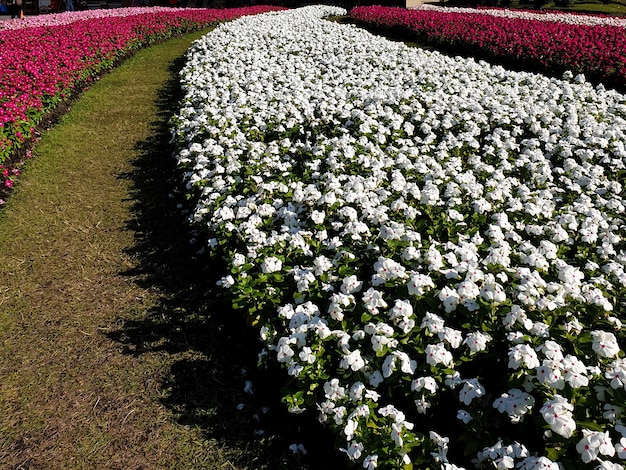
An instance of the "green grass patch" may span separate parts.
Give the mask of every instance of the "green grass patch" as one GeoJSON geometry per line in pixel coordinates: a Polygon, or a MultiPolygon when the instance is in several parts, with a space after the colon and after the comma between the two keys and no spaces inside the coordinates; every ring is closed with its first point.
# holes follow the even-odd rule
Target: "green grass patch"
{"type": "Polygon", "coordinates": [[[573,2],[569,7],[558,7],[553,3],[548,3],[543,6],[543,9],[550,10],[555,10],[571,12],[583,13],[602,14],[620,16],[626,15],[626,5],[618,2],[605,3],[601,2],[573,2]]]}

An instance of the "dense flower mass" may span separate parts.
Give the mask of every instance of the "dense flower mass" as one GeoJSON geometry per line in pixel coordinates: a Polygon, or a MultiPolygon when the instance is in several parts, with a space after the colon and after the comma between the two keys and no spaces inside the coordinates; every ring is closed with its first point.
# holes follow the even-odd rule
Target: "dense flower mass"
{"type": "Polygon", "coordinates": [[[78,87],[108,68],[133,50],[176,33],[196,29],[241,16],[278,9],[276,7],[258,7],[220,10],[198,9],[132,8],[113,10],[97,10],[85,12],[73,12],[29,18],[25,20],[7,20],[0,23],[0,165],[33,135],[33,129],[41,119],[78,87]]]}
{"type": "Polygon", "coordinates": [[[579,25],[606,25],[622,27],[626,27],[626,18],[613,16],[599,15],[593,15],[574,13],[568,13],[545,10],[525,10],[498,8],[468,8],[456,7],[452,8],[440,6],[433,4],[424,4],[410,8],[417,10],[427,10],[443,12],[458,12],[472,14],[483,14],[503,17],[508,18],[514,18],[538,21],[545,21],[579,25]]]}
{"type": "Polygon", "coordinates": [[[626,399],[623,316],[626,279],[624,173],[626,169],[626,97],[567,74],[562,81],[412,48],[374,36],[355,27],[320,20],[339,11],[331,7],[312,7],[245,18],[222,25],[193,46],[182,74],[185,97],[175,121],[174,137],[180,147],[178,159],[196,207],[191,218],[205,234],[209,250],[227,261],[229,269],[219,283],[258,329],[265,346],[259,360],[281,363],[295,385],[284,398],[292,413],[315,409],[321,421],[336,431],[347,457],[365,468],[458,468],[560,468],[594,468],[602,464],[618,467],[626,439],[623,405],[626,399]]]}
{"type": "Polygon", "coordinates": [[[623,21],[600,23],[589,20],[577,22],[571,19],[577,15],[569,15],[570,21],[539,21],[531,14],[487,14],[480,10],[433,8],[410,10],[399,8],[373,6],[354,8],[349,14],[361,24],[407,35],[425,43],[452,49],[457,52],[545,73],[560,74],[568,70],[576,74],[583,73],[590,79],[624,91],[626,80],[626,29],[623,21]]]}
{"type": "Polygon", "coordinates": [[[0,30],[10,30],[37,27],[60,26],[83,20],[95,20],[110,17],[126,17],[149,13],[168,13],[185,14],[188,10],[183,8],[155,7],[134,7],[130,8],[118,8],[76,11],[66,12],[60,14],[48,15],[27,16],[21,19],[13,19],[0,22],[0,30]]]}

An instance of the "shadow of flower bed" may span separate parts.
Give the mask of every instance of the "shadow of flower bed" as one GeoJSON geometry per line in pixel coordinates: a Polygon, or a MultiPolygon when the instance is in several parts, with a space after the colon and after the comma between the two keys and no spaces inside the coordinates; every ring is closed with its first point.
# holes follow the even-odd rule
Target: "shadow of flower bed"
{"type": "Polygon", "coordinates": [[[169,144],[169,119],[181,95],[176,76],[183,64],[182,57],[170,67],[172,78],[160,92],[158,100],[159,119],[152,123],[152,135],[139,145],[140,156],[134,163],[135,171],[122,177],[131,179],[134,186],[134,217],[129,226],[136,234],[136,243],[130,255],[138,259],[139,268],[123,273],[136,279],[142,288],[159,292],[159,300],[145,319],[124,323],[123,327],[109,335],[123,345],[124,352],[137,356],[162,351],[172,357],[172,367],[161,384],[162,403],[172,411],[181,425],[199,427],[207,440],[216,440],[223,445],[234,468],[275,469],[293,469],[340,468],[345,465],[344,458],[335,451],[331,435],[323,430],[313,415],[290,416],[280,401],[279,389],[284,381],[281,370],[257,370],[258,334],[246,326],[242,316],[221,300],[215,283],[223,274],[223,266],[210,265],[198,254],[198,247],[189,243],[190,236],[183,208],[186,203],[183,196],[175,192],[179,179],[169,144]],[[308,453],[289,450],[292,444],[302,444],[308,453]]]}

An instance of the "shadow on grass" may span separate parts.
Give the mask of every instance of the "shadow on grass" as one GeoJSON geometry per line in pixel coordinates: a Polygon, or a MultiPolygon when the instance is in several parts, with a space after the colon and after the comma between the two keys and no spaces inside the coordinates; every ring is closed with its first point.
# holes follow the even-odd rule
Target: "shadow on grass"
{"type": "Polygon", "coordinates": [[[158,100],[159,117],[153,124],[150,138],[139,144],[140,155],[134,163],[135,171],[123,177],[131,179],[133,186],[133,218],[129,228],[135,232],[136,242],[130,254],[138,260],[137,268],[124,274],[130,276],[144,288],[157,293],[159,299],[145,319],[124,322],[122,328],[110,335],[130,354],[165,353],[173,363],[160,389],[164,390],[163,403],[174,413],[180,424],[200,427],[207,439],[216,440],[225,448],[230,462],[240,468],[263,469],[339,469],[346,466],[346,459],[336,451],[329,433],[321,428],[313,416],[289,416],[279,402],[278,385],[284,381],[281,371],[257,371],[256,362],[259,345],[256,333],[245,326],[240,315],[223,303],[215,285],[223,268],[196,256],[199,248],[190,243],[191,234],[186,222],[184,197],[173,189],[181,184],[169,146],[169,120],[182,93],[175,78],[183,63],[182,57],[171,66],[171,79],[160,92],[158,100]],[[287,449],[291,443],[303,443],[308,451],[307,457],[296,456],[287,449]],[[255,391],[253,395],[243,392],[248,380],[252,382],[255,391]]]}

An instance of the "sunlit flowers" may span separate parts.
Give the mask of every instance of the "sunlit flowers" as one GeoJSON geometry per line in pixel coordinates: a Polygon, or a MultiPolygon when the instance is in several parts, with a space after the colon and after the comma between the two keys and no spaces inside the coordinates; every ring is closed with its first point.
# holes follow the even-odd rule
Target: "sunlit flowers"
{"type": "Polygon", "coordinates": [[[342,12],[333,7],[312,7],[239,20],[221,26],[192,47],[181,78],[186,94],[175,120],[174,137],[179,147],[177,157],[194,207],[190,219],[206,234],[209,253],[224,260],[234,281],[225,292],[259,329],[263,345],[261,367],[272,361],[284,368],[292,383],[283,400],[291,411],[311,410],[336,433],[342,451],[362,468],[438,467],[551,468],[586,465],[576,447],[587,428],[603,429],[616,453],[598,453],[603,465],[616,464],[621,447],[624,391],[624,331],[622,326],[626,257],[623,245],[625,203],[620,175],[626,168],[626,103],[624,96],[566,74],[562,81],[412,48],[376,37],[354,27],[323,21],[321,17],[342,12]]]}

